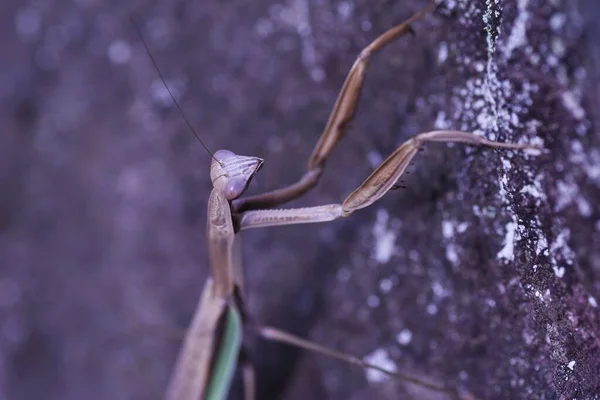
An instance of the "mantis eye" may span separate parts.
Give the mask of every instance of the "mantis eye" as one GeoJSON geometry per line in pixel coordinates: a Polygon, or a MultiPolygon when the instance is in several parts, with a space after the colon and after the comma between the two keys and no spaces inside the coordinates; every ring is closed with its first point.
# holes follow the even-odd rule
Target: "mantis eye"
{"type": "Polygon", "coordinates": [[[249,181],[240,176],[236,178],[229,178],[223,190],[223,194],[228,200],[232,200],[240,196],[245,190],[249,181]]]}
{"type": "Polygon", "coordinates": [[[254,175],[262,166],[263,160],[257,157],[243,156],[237,155],[230,151],[226,150],[220,150],[215,153],[211,166],[211,177],[214,188],[218,190],[227,200],[232,200],[242,195],[254,175]]]}

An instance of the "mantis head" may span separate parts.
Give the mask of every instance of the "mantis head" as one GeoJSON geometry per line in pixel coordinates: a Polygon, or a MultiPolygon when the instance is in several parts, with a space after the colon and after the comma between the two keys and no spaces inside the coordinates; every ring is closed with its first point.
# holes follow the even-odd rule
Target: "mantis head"
{"type": "Polygon", "coordinates": [[[254,175],[261,167],[264,160],[258,157],[244,156],[238,155],[228,150],[218,150],[214,155],[210,171],[211,178],[214,188],[228,200],[232,200],[238,197],[245,191],[254,175]]]}

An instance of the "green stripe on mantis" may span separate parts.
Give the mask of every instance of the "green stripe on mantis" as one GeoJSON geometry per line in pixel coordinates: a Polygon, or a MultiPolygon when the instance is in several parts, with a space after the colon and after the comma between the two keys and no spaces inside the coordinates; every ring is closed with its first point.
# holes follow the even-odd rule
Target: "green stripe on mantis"
{"type": "Polygon", "coordinates": [[[208,400],[222,400],[227,398],[230,389],[231,383],[237,364],[242,342],[242,324],[241,317],[237,309],[232,306],[227,307],[227,313],[224,332],[223,336],[213,368],[213,372],[209,381],[205,399],[208,400]]]}

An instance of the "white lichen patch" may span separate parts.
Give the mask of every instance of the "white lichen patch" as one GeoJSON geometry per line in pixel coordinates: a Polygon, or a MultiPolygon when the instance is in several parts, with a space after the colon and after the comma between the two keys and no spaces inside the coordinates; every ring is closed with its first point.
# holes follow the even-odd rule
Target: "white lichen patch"
{"type": "MultiPolygon", "coordinates": [[[[500,134],[509,139],[529,142],[543,145],[543,141],[537,136],[544,125],[541,121],[530,119],[530,112],[539,86],[525,78],[516,83],[502,77],[500,69],[511,68],[509,59],[514,58],[517,48],[524,52],[525,59],[554,73],[556,82],[563,87],[559,94],[563,106],[580,125],[575,132],[583,137],[588,131],[587,116],[582,104],[582,89],[577,83],[577,77],[585,76],[585,70],[577,75],[574,81],[570,79],[561,63],[568,46],[561,31],[567,20],[567,15],[555,12],[549,22],[551,30],[557,33],[544,44],[529,43],[527,30],[532,16],[530,10],[532,6],[530,0],[517,0],[517,11],[514,21],[507,24],[503,19],[501,4],[493,0],[486,0],[484,8],[478,10],[473,1],[454,1],[454,8],[459,8],[459,22],[471,27],[470,21],[477,15],[484,20],[485,40],[482,44],[488,50],[483,69],[477,67],[483,60],[472,60],[472,53],[461,54],[462,46],[454,46],[449,49],[457,54],[448,55],[475,73],[464,86],[455,88],[453,102],[456,112],[439,120],[435,127],[443,128],[448,120],[460,122],[458,128],[472,131],[493,140],[500,134]],[[504,32],[500,27],[509,27],[504,32]]],[[[549,199],[542,184],[545,178],[543,173],[524,175],[522,166],[518,165],[520,176],[525,178],[522,187],[515,188],[510,179],[517,167],[502,151],[500,155],[502,162],[498,183],[498,196],[501,202],[506,205],[502,214],[508,221],[503,229],[497,232],[503,236],[503,246],[497,254],[498,259],[514,261],[516,248],[524,230],[534,234],[533,244],[538,255],[546,255],[557,278],[564,277],[575,256],[567,242],[569,232],[560,222],[553,228],[561,233],[553,240],[542,231],[540,219],[534,216],[522,223],[513,204],[516,191],[534,199],[537,206],[543,206],[549,199]]],[[[573,204],[582,216],[592,216],[594,205],[580,193],[575,179],[570,175],[561,173],[562,177],[557,185],[558,200],[553,209],[558,212],[573,204]]],[[[594,176],[593,180],[600,183],[600,153],[593,149],[585,149],[579,142],[572,145],[571,161],[582,166],[588,176],[594,176]]],[[[473,205],[473,213],[481,218],[498,219],[499,211],[483,205],[473,205]]],[[[445,222],[442,226],[443,237],[447,240],[456,233],[451,224],[445,222]]],[[[456,249],[449,245],[446,250],[446,258],[456,260],[456,249]]],[[[546,288],[535,288],[541,296],[546,288]]],[[[536,270],[547,266],[541,265],[536,270]]]]}
{"type": "Polygon", "coordinates": [[[374,238],[374,243],[373,247],[372,258],[381,264],[387,263],[395,253],[396,249],[395,243],[396,241],[396,234],[394,230],[389,228],[389,213],[384,209],[378,209],[376,220],[372,230],[372,234],[374,238]]]}
{"type": "MultiPolygon", "coordinates": [[[[397,373],[397,365],[391,358],[385,349],[377,349],[363,358],[363,361],[369,364],[376,366],[392,373],[397,373]]],[[[367,381],[371,383],[380,383],[390,379],[390,376],[374,368],[367,368],[365,371],[367,381]]]]}

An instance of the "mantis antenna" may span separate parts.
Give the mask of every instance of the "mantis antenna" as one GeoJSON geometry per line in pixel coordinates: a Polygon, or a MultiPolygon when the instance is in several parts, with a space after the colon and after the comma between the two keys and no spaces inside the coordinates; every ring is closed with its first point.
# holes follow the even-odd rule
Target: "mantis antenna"
{"type": "Polygon", "coordinates": [[[195,130],[186,115],[183,111],[179,103],[174,96],[157,64],[156,60],[153,56],[142,32],[132,15],[130,15],[129,18],[131,23],[138,35],[151,61],[170,97],[176,106],[183,118],[189,129],[199,142],[202,146],[217,163],[221,164],[221,162],[215,158],[214,153],[210,151],[208,147],[204,143],[195,130]]]}

